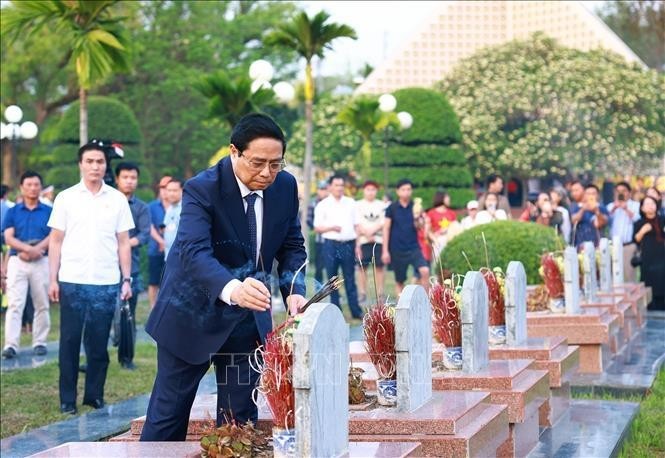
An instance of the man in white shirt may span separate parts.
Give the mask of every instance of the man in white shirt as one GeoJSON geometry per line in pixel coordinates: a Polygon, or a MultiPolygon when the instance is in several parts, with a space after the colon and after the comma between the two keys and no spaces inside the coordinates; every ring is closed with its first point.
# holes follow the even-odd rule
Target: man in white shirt
{"type": "Polygon", "coordinates": [[[379,185],[374,181],[368,180],[363,185],[363,199],[356,202],[356,213],[355,217],[357,238],[356,243],[356,257],[361,265],[359,280],[360,284],[360,302],[364,302],[367,297],[367,271],[371,269],[376,277],[377,290],[376,295],[380,297],[384,294],[384,265],[381,258],[382,250],[382,231],[384,223],[386,203],[376,198],[379,185]]]}
{"type": "Polygon", "coordinates": [[[626,282],[636,282],[636,271],[630,261],[636,251],[637,247],[633,239],[633,233],[634,223],[640,219],[639,207],[639,203],[631,198],[631,186],[626,182],[618,182],[615,187],[615,200],[606,206],[610,216],[610,226],[611,238],[619,236],[623,244],[624,274],[624,278],[626,282]]]}
{"type": "Polygon", "coordinates": [[[163,236],[165,244],[164,253],[164,257],[166,260],[175,240],[180,220],[180,216],[182,208],[182,203],[183,185],[182,180],[173,177],[166,186],[166,194],[169,205],[164,217],[164,231],[163,236]]]}
{"type": "Polygon", "coordinates": [[[93,140],[79,149],[78,158],[81,182],[61,192],[55,200],[48,225],[52,229],[49,244],[49,259],[50,275],[49,296],[52,301],[60,303],[61,331],[59,346],[59,368],[60,408],[62,413],[75,414],[80,350],[82,334],[87,357],[87,365],[83,404],[98,409],[104,407],[104,387],[109,360],[107,345],[119,290],[121,299],[125,300],[131,298],[131,249],[128,232],[134,225],[127,198],[120,192],[104,183],[103,179],[107,165],[104,142],[93,140]]]}
{"type": "MultiPolygon", "coordinates": [[[[331,277],[337,274],[341,266],[342,270],[349,308],[354,319],[362,319],[362,311],[359,306],[355,281],[355,242],[356,238],[355,223],[355,202],[352,198],[344,196],[344,188],[345,180],[343,176],[334,175],[329,178],[330,190],[330,195],[316,206],[314,214],[314,231],[323,235],[324,243],[324,252],[326,272],[331,277]]],[[[338,291],[331,294],[331,301],[341,308],[339,295],[338,291]]]]}

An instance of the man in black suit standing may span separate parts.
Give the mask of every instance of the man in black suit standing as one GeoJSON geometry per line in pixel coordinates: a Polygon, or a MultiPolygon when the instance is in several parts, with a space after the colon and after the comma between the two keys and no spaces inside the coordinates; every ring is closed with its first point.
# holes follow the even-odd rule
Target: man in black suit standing
{"type": "Polygon", "coordinates": [[[231,134],[230,155],[188,181],[184,188],[181,218],[175,242],[168,256],[160,292],[145,329],[158,344],[158,370],[141,437],[142,441],[185,441],[189,416],[199,383],[211,364],[215,363],[218,388],[217,423],[222,424],[225,414],[232,415],[240,423],[257,420],[257,409],[250,397],[259,376],[249,365],[249,358],[271,329],[270,292],[267,287],[273,260],[277,260],[280,290],[291,315],[305,303],[304,273],[293,276],[307,259],[299,219],[296,178],[283,170],[286,145],[283,132],[270,117],[260,114],[250,114],[241,119],[231,134]]]}

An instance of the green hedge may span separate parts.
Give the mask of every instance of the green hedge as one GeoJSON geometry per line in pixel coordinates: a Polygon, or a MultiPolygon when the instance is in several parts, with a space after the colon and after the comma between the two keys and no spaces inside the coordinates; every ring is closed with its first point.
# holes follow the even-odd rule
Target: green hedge
{"type": "MultiPolygon", "coordinates": [[[[134,114],[127,105],[110,97],[96,96],[89,96],[88,101],[88,138],[110,139],[125,144],[132,143],[137,144],[142,140],[138,122],[134,114]]],[[[79,145],[79,101],[71,104],[63,115],[57,128],[57,140],[61,142],[70,142],[79,145]]]]}
{"type": "Polygon", "coordinates": [[[408,129],[399,133],[400,141],[407,144],[432,143],[447,145],[461,142],[461,132],[457,115],[445,96],[438,92],[423,88],[406,88],[398,90],[393,93],[397,101],[396,112],[407,111],[413,116],[413,125],[408,129]]]}
{"type": "MultiPolygon", "coordinates": [[[[416,187],[433,187],[453,188],[470,187],[472,183],[472,177],[470,172],[467,168],[456,166],[449,167],[445,166],[434,166],[425,168],[413,167],[390,167],[388,170],[388,181],[391,186],[396,184],[399,180],[407,178],[413,182],[416,187]]],[[[374,167],[370,172],[369,177],[381,183],[384,181],[384,173],[383,168],[374,167]]]]}
{"type": "Polygon", "coordinates": [[[453,239],[442,252],[441,263],[443,267],[455,273],[464,273],[470,269],[462,253],[466,254],[474,271],[486,265],[482,234],[485,234],[491,267],[499,266],[505,271],[509,262],[514,260],[522,262],[526,271],[528,284],[535,284],[541,282],[538,272],[541,254],[546,251],[556,250],[563,247],[563,240],[557,236],[552,228],[534,223],[529,223],[517,221],[500,221],[477,226],[464,232],[453,239]]]}
{"type": "MultiPolygon", "coordinates": [[[[431,144],[426,144],[415,146],[409,146],[390,142],[388,146],[388,162],[389,166],[409,165],[430,165],[434,164],[443,165],[465,165],[467,162],[459,145],[443,146],[431,144]]],[[[384,143],[378,143],[373,145],[372,166],[381,167],[384,165],[384,143]]]]}

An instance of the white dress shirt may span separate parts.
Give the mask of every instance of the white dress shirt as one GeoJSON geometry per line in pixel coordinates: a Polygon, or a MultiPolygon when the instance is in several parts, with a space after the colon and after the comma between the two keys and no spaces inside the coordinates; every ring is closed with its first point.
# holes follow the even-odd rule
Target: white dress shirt
{"type": "Polygon", "coordinates": [[[103,183],[98,194],[94,194],[81,182],[57,194],[47,226],[64,232],[58,279],[63,282],[92,285],[110,285],[120,283],[120,273],[117,234],[135,228],[127,198],[117,190],[103,183]]]}
{"type": "MultiPolygon", "coordinates": [[[[254,209],[256,221],[256,245],[256,257],[255,262],[258,263],[262,243],[263,209],[263,190],[252,191],[234,175],[236,179],[241,195],[245,211],[247,211],[248,204],[245,198],[248,195],[253,192],[258,196],[254,203],[254,209]]],[[[235,279],[228,282],[219,295],[220,300],[228,304],[231,304],[231,296],[234,289],[242,283],[239,279],[235,279]]]]}
{"type": "Polygon", "coordinates": [[[626,203],[628,210],[633,214],[631,218],[623,208],[617,208],[614,211],[614,201],[606,206],[610,216],[610,230],[612,238],[619,236],[624,244],[633,243],[633,233],[634,223],[640,219],[640,205],[636,200],[629,199],[626,203]]]}
{"type": "Polygon", "coordinates": [[[341,226],[341,232],[330,231],[322,233],[323,239],[344,242],[355,240],[356,236],[355,227],[355,210],[356,202],[350,197],[343,196],[338,200],[330,195],[317,204],[314,211],[314,227],[320,227],[341,226]]]}

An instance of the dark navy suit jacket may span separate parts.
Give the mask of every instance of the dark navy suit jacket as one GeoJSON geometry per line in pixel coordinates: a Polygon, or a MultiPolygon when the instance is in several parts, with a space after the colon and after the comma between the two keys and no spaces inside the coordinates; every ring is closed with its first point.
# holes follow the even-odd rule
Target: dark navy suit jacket
{"type": "MultiPolygon", "coordinates": [[[[271,312],[255,312],[222,302],[218,297],[225,285],[234,278],[242,280],[249,276],[260,278],[264,269],[270,274],[274,260],[278,260],[279,285],[284,299],[289,295],[294,274],[307,259],[299,220],[297,184],[295,178],[287,172],[279,172],[274,182],[263,193],[263,216],[261,253],[262,263],[257,267],[250,258],[249,233],[242,197],[232,167],[231,161],[228,157],[186,182],[184,189],[181,217],[175,242],[169,254],[155,306],[148,319],[146,330],[160,345],[179,358],[191,364],[204,364],[224,344],[236,324],[250,313],[254,315],[259,334],[263,340],[272,327],[271,312]]],[[[305,295],[304,268],[294,285],[293,293],[305,295]]]]}

